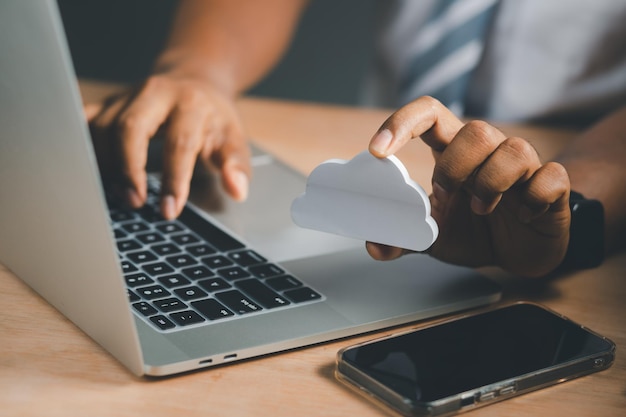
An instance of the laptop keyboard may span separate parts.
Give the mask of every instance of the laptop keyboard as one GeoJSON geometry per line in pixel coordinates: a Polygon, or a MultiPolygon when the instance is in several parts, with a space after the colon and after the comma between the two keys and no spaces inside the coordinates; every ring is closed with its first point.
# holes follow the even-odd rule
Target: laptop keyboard
{"type": "Polygon", "coordinates": [[[157,192],[151,187],[147,203],[141,210],[128,210],[110,204],[109,210],[130,302],[136,315],[157,329],[166,332],[286,308],[322,300],[322,295],[291,275],[281,266],[268,260],[188,207],[187,206],[177,220],[167,221],[159,213],[157,192]]]}

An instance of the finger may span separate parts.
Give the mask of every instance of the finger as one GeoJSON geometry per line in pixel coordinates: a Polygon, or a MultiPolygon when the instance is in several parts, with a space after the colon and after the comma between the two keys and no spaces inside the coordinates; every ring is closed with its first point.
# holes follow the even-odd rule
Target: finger
{"type": "Polygon", "coordinates": [[[220,170],[222,178],[222,184],[226,192],[237,201],[244,201],[247,197],[249,189],[249,184],[252,173],[251,160],[251,153],[245,133],[238,115],[234,108],[228,103],[221,103],[221,111],[215,113],[215,117],[211,120],[210,128],[214,134],[215,140],[202,150],[202,161],[207,165],[213,165],[220,170]]]}
{"type": "Polygon", "coordinates": [[[494,127],[482,121],[471,121],[462,127],[454,138],[437,158],[433,174],[433,193],[439,203],[445,204],[452,194],[462,187],[479,167],[483,164],[506,137],[494,127]]]}
{"type": "MultiPolygon", "coordinates": [[[[569,196],[570,186],[569,177],[565,169],[561,164],[554,162],[548,162],[537,170],[526,184],[522,197],[519,215],[520,220],[525,223],[529,223],[549,211],[563,214],[562,221],[567,222],[569,218],[569,196]]],[[[559,230],[559,222],[551,222],[559,230]]]]}
{"type": "Polygon", "coordinates": [[[247,199],[249,188],[250,179],[252,174],[251,161],[251,152],[246,137],[237,120],[233,120],[226,129],[225,136],[225,140],[220,148],[215,151],[212,159],[221,172],[222,176],[222,182],[225,190],[231,197],[237,201],[243,201],[247,199]]]}
{"type": "Polygon", "coordinates": [[[500,143],[496,149],[477,170],[473,176],[471,188],[472,196],[471,205],[472,211],[476,214],[483,215],[491,213],[495,208],[505,192],[515,185],[528,181],[541,165],[538,154],[530,143],[520,138],[513,137],[507,139],[500,143]]]}
{"type": "Polygon", "coordinates": [[[104,105],[103,101],[98,103],[88,103],[83,106],[83,110],[85,117],[88,122],[91,122],[93,118],[95,118],[102,110],[104,105]]]}
{"type": "Polygon", "coordinates": [[[405,254],[405,250],[397,247],[380,244],[372,242],[366,242],[366,249],[369,255],[374,259],[384,261],[396,259],[400,257],[405,254]]]}
{"type": "MultiPolygon", "coordinates": [[[[231,151],[222,167],[222,177],[223,185],[228,194],[236,201],[246,201],[248,194],[251,175],[250,158],[250,152],[243,149],[239,151],[231,151]]],[[[244,149],[250,149],[246,147],[244,149]]]]}
{"type": "Polygon", "coordinates": [[[121,96],[93,106],[93,107],[88,110],[90,112],[95,111],[96,107],[99,111],[95,114],[90,114],[90,124],[99,131],[103,132],[110,133],[114,123],[121,111],[126,105],[128,100],[128,96],[121,96]]]}
{"type": "Polygon", "coordinates": [[[392,114],[383,124],[371,140],[369,146],[370,152],[375,156],[380,158],[392,155],[412,139],[420,137],[435,151],[441,151],[450,143],[463,124],[455,115],[437,100],[431,97],[424,96],[404,106],[392,114]]]}
{"type": "Polygon", "coordinates": [[[188,106],[181,104],[172,112],[165,137],[161,190],[161,212],[166,219],[173,219],[179,215],[189,195],[190,184],[196,160],[206,139],[205,126],[209,111],[206,106],[188,106]]]}
{"type": "Polygon", "coordinates": [[[109,131],[113,126],[113,124],[122,110],[128,103],[131,96],[129,92],[123,92],[123,93],[112,95],[97,103],[91,103],[84,106],[84,111],[91,125],[103,131],[109,131]]]}
{"type": "Polygon", "coordinates": [[[157,76],[147,82],[139,93],[121,113],[117,119],[118,149],[118,154],[120,169],[126,189],[128,201],[133,207],[140,207],[146,199],[147,191],[145,166],[147,162],[148,146],[150,140],[167,118],[173,106],[175,95],[168,83],[154,80],[157,76]]]}
{"type": "MultiPolygon", "coordinates": [[[[87,121],[91,123],[95,118],[103,115],[105,111],[112,107],[114,107],[117,102],[126,103],[129,96],[128,92],[122,92],[120,93],[111,95],[98,102],[92,103],[88,103],[84,105],[83,110],[86,117],[87,121]]],[[[120,108],[118,107],[114,114],[119,113],[120,108]]]]}

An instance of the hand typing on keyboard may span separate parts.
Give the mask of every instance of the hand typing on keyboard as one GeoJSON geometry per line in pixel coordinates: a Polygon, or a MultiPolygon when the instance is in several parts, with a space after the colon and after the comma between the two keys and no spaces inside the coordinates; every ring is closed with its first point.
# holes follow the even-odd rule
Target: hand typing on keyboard
{"type": "Polygon", "coordinates": [[[263,77],[286,49],[299,15],[307,5],[307,1],[249,2],[244,5],[230,1],[189,1],[179,2],[165,48],[157,58],[152,74],[138,88],[108,98],[102,102],[85,106],[103,176],[118,188],[122,198],[133,208],[140,208],[146,200],[146,168],[148,143],[159,130],[164,136],[163,170],[160,209],[165,219],[173,219],[179,215],[189,194],[189,185],[196,161],[216,166],[221,173],[224,190],[236,200],[243,200],[247,197],[250,173],[250,153],[234,99],[263,77]]]}
{"type": "Polygon", "coordinates": [[[87,105],[85,108],[102,174],[105,182],[112,184],[123,201],[133,208],[139,208],[145,203],[147,195],[145,166],[147,162],[148,143],[160,128],[164,133],[164,148],[160,210],[165,219],[173,219],[179,215],[188,197],[191,178],[197,159],[206,165],[215,164],[221,171],[224,189],[236,200],[244,200],[247,195],[249,178],[251,174],[249,149],[232,99],[213,86],[210,81],[192,72],[180,70],[153,75],[141,88],[110,98],[102,103],[87,105]]]}

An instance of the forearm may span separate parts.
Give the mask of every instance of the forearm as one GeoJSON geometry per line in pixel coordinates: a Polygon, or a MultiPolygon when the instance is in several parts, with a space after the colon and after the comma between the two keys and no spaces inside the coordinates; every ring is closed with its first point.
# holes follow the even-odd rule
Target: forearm
{"type": "Polygon", "coordinates": [[[624,165],[626,161],[626,107],[622,107],[585,132],[568,146],[557,159],[567,170],[570,177],[571,189],[582,193],[585,197],[600,200],[605,208],[605,246],[608,253],[626,246],[626,169],[624,165]]]}
{"type": "Polygon", "coordinates": [[[307,0],[182,0],[180,4],[172,26],[169,38],[165,49],[156,62],[155,73],[173,69],[195,73],[208,77],[227,94],[235,95],[247,89],[259,80],[274,66],[288,46],[300,15],[307,4],[307,0]]]}

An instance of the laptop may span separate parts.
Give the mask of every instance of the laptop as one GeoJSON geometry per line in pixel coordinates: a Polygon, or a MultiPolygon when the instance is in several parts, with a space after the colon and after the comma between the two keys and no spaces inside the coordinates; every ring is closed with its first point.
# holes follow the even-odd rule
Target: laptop
{"type": "MultiPolygon", "coordinates": [[[[57,5],[53,0],[0,2],[0,261],[136,375],[162,376],[208,367],[323,342],[497,302],[501,294],[500,287],[471,269],[445,264],[424,255],[412,255],[390,262],[377,262],[367,255],[363,242],[301,228],[293,225],[289,211],[292,200],[304,191],[306,179],[264,151],[255,148],[252,160],[254,173],[249,198],[245,203],[231,202],[211,180],[194,185],[191,200],[180,219],[165,223],[151,206],[133,213],[111,205],[102,186],[57,5]]],[[[151,187],[158,191],[158,177],[151,177],[151,187]]]]}

